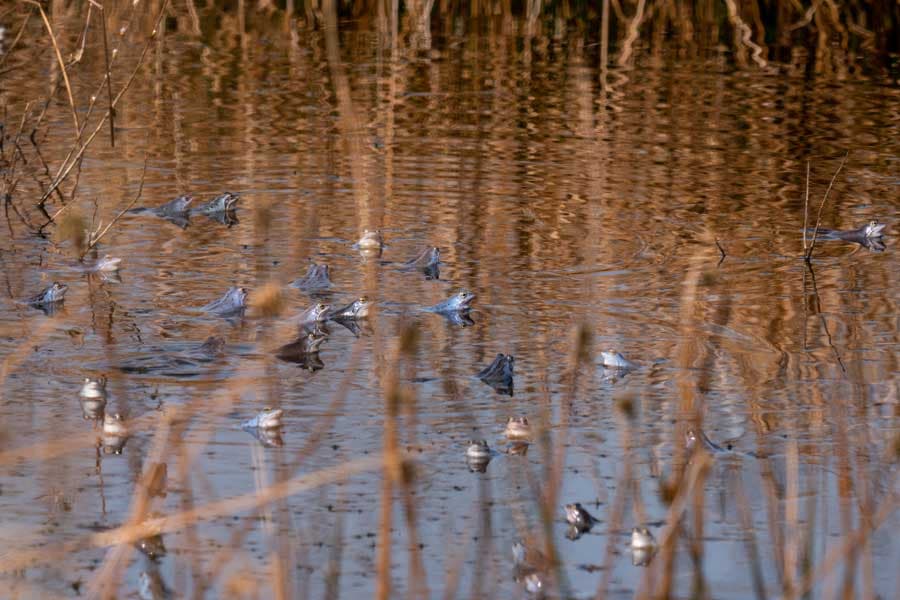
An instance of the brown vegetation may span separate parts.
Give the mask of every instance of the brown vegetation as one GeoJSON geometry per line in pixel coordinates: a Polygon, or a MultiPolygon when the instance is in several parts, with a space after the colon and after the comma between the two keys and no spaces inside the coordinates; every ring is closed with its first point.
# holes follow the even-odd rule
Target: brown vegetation
{"type": "MultiPolygon", "coordinates": [[[[788,75],[857,78],[883,72],[900,36],[900,5],[894,2],[690,2],[653,0],[586,2],[437,2],[250,2],[211,4],[187,2],[123,2],[104,8],[65,2],[7,4],[0,14],[16,33],[0,60],[0,75],[27,68],[38,57],[48,66],[47,96],[30,98],[5,89],[0,166],[3,176],[2,196],[9,235],[54,233],[52,241],[68,241],[82,258],[142,196],[148,153],[115,136],[116,126],[140,121],[129,106],[129,89],[153,88],[144,76],[165,73],[165,36],[182,34],[242,51],[265,35],[310,36],[316,56],[294,56],[309,88],[325,86],[341,142],[309,160],[339,160],[349,173],[359,229],[382,226],[390,219],[387,208],[404,211],[402,198],[394,200],[392,175],[401,168],[394,137],[424,128],[440,129],[451,110],[435,100],[421,113],[425,123],[406,122],[397,109],[414,76],[398,59],[437,49],[436,36],[452,34],[461,17],[468,32],[485,34],[496,62],[479,59],[470,65],[484,75],[509,73],[522,63],[547,64],[551,45],[563,39],[572,46],[566,91],[572,92],[572,109],[565,119],[588,159],[570,166],[590,173],[588,189],[603,189],[615,149],[626,163],[631,144],[607,129],[619,108],[628,78],[647,77],[646,107],[667,101],[659,95],[666,76],[657,67],[673,53],[681,58],[715,54],[722,43],[734,69],[777,69],[788,75]],[[143,168],[136,194],[126,202],[110,202],[89,219],[78,194],[80,173],[91,152],[107,158],[112,147],[143,168]],[[350,18],[355,30],[378,32],[379,52],[387,56],[377,91],[358,86],[343,57],[354,50],[339,33],[350,18]],[[593,96],[587,64],[597,64],[604,94],[593,96]],[[370,148],[373,128],[382,142],[370,148]],[[102,229],[98,212],[110,215],[102,229]]],[[[152,435],[141,485],[136,485],[127,522],[56,546],[6,548],[0,558],[0,573],[9,575],[90,547],[108,551],[87,588],[96,597],[118,597],[132,544],[147,536],[178,532],[196,538],[199,523],[251,511],[266,528],[272,568],[267,578],[274,597],[289,597],[301,585],[287,557],[297,550],[272,507],[303,490],[332,486],[364,471],[382,472],[375,570],[378,598],[396,597],[391,571],[398,552],[406,561],[408,597],[429,598],[427,566],[418,543],[417,474],[435,449],[422,447],[416,437],[420,401],[406,381],[417,367],[420,330],[402,325],[376,333],[378,394],[383,398],[382,451],[321,470],[307,464],[342,409],[359,351],[326,412],[318,418],[275,481],[257,481],[257,490],[194,506],[191,491],[209,483],[194,469],[214,430],[183,440],[193,414],[203,414],[217,427],[243,391],[254,389],[277,405],[277,392],[244,371],[231,377],[227,391],[203,390],[178,409],[140,418],[130,427],[152,435]],[[169,486],[184,496],[180,512],[154,516],[160,465],[169,464],[169,486]],[[391,531],[399,526],[406,530],[407,547],[396,549],[391,531]]],[[[777,383],[755,381],[750,371],[742,379],[753,392],[746,411],[755,428],[761,476],[752,483],[764,491],[769,529],[763,537],[755,530],[742,473],[729,474],[757,597],[801,598],[841,566],[846,569],[842,592],[853,593],[856,564],[872,564],[871,534],[898,509],[896,437],[881,456],[857,452],[849,422],[856,398],[833,405],[812,393],[808,400],[834,425],[844,538],[820,556],[812,548],[821,471],[801,469],[797,435],[785,445],[786,482],[779,481],[769,456],[783,449],[766,436],[771,418],[762,399],[777,383]],[[763,565],[777,573],[778,590],[762,583],[763,565]]],[[[696,597],[715,596],[702,583],[704,522],[709,516],[703,492],[716,463],[706,452],[684,450],[683,429],[704,424],[706,376],[692,374],[697,364],[712,365],[723,342],[715,336],[695,344],[700,323],[730,324],[736,310],[728,299],[714,306],[701,301],[703,285],[717,286],[703,264],[727,255],[715,234],[724,229],[725,202],[701,220],[712,244],[695,250],[672,298],[681,328],[671,356],[681,371],[673,392],[671,456],[664,466],[658,492],[668,509],[641,597],[664,598],[673,594],[678,559],[697,567],[696,597]]],[[[542,467],[526,473],[540,527],[526,532],[552,565],[558,567],[552,532],[562,499],[557,496],[567,457],[572,406],[592,401],[582,373],[592,370],[593,328],[583,325],[574,329],[563,364],[554,361],[548,338],[535,345],[545,369],[537,420],[542,467]],[[556,376],[566,381],[561,395],[550,391],[556,376]]],[[[532,237],[520,241],[535,270],[552,261],[591,257],[614,250],[597,245],[597,222],[583,197],[549,185],[546,193],[560,201],[524,214],[532,237]],[[538,242],[562,237],[583,240],[574,252],[538,242]]],[[[631,389],[615,398],[622,459],[605,529],[609,536],[595,598],[608,597],[620,532],[645,519],[635,460],[641,397],[631,389]]],[[[226,570],[255,521],[248,518],[214,557],[211,573],[196,555],[185,558],[195,594],[222,588],[253,595],[240,570],[226,570]]],[[[250,96],[266,72],[241,58],[239,84],[227,80],[228,65],[204,64],[213,86],[239,86],[243,106],[264,115],[278,114],[278,101],[250,96]]],[[[0,465],[9,468],[23,460],[50,460],[97,443],[93,435],[0,451],[0,465]]],[[[677,157],[686,166],[721,160],[721,155],[697,141],[704,134],[650,122],[647,130],[697,142],[677,157]]],[[[335,556],[329,568],[328,598],[352,595],[340,587],[340,554],[345,535],[339,517],[329,535],[335,556]]],[[[253,307],[263,316],[281,315],[284,307],[281,287],[272,283],[253,294],[253,307]]],[[[502,123],[518,116],[504,113],[501,98],[478,126],[495,132],[494,147],[515,143],[502,123]]],[[[17,351],[4,358],[0,384],[25,360],[30,346],[49,332],[46,325],[28,334],[17,351]]],[[[452,598],[465,563],[462,544],[447,549],[445,595],[452,598]]],[[[278,224],[270,205],[259,203],[255,210],[256,236],[262,241],[278,224]]],[[[798,206],[800,170],[794,182],[778,182],[778,208],[798,206]]],[[[753,132],[778,144],[791,144],[788,131],[761,119],[753,132]]],[[[512,185],[521,175],[516,166],[489,162],[482,171],[512,185]]],[[[486,258],[507,232],[490,220],[482,225],[486,258]]],[[[671,187],[688,198],[694,182],[673,174],[671,187]]],[[[758,157],[741,158],[774,179],[775,167],[758,157]]],[[[553,589],[567,590],[563,570],[555,567],[548,576],[553,589]]],[[[457,206],[435,218],[464,219],[466,211],[457,206]]],[[[768,317],[753,307],[743,308],[746,321],[768,317]]],[[[450,220],[438,232],[474,229],[450,220]]],[[[625,204],[610,204],[609,213],[627,219],[625,204]]],[[[816,215],[816,229],[826,210],[830,183],[816,215]]],[[[296,212],[296,223],[313,223],[314,214],[296,212]]],[[[527,124],[536,129],[555,126],[534,118],[527,124]]],[[[315,132],[316,123],[304,120],[296,128],[315,132]]],[[[793,305],[771,319],[789,319],[793,305]]],[[[540,153],[525,140],[519,151],[540,153]]],[[[478,114],[474,102],[459,112],[478,114]]],[[[642,224],[661,235],[663,225],[642,224]]],[[[252,147],[239,159],[252,162],[252,147]]],[[[783,426],[798,433],[789,416],[783,426]]],[[[704,183],[721,190],[721,180],[704,183]]]]}

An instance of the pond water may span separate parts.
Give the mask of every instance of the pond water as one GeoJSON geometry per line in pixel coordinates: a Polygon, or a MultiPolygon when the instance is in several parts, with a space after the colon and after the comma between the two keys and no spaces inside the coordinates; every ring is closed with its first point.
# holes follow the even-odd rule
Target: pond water
{"type": "MultiPolygon", "coordinates": [[[[259,24],[243,36],[232,14],[193,36],[180,18],[167,20],[117,111],[115,148],[105,127],[84,155],[75,201],[64,211],[108,224],[141,193],[136,206],[156,206],[186,192],[203,201],[227,190],[241,195],[234,223],[194,215],[185,228],[151,215],[125,213],[89,255],[122,257],[119,278],[85,274],[56,225],[38,237],[10,210],[0,238],[4,299],[0,305],[3,422],[0,426],[0,579],[15,598],[89,595],[111,581],[118,597],[137,597],[142,580],[188,597],[517,597],[529,594],[511,551],[516,542],[559,558],[542,576],[543,591],[554,597],[635,597],[663,588],[676,597],[742,598],[790,595],[894,597],[900,561],[897,466],[900,432],[897,219],[900,202],[900,89],[889,75],[832,78],[785,66],[736,69],[728,52],[638,54],[634,68],[599,70],[597,44],[585,35],[529,34],[522,19],[497,28],[462,22],[424,40],[401,36],[399,44],[369,21],[344,21],[334,30],[259,24]],[[322,296],[285,288],[281,314],[224,319],[194,310],[238,284],[253,293],[303,276],[310,261],[329,264],[333,286],[322,296]],[[296,315],[315,301],[344,305],[363,294],[377,302],[358,332],[332,323],[319,354],[296,364],[275,356],[297,334],[296,315]],[[810,165],[810,212],[814,213],[846,153],[820,220],[829,229],[854,229],[874,219],[888,224],[881,244],[818,240],[810,268],[802,259],[806,168],[810,165]],[[133,433],[116,454],[78,401],[82,380],[108,377],[107,412],[124,414],[133,433]],[[104,543],[101,534],[134,518],[174,516],[194,510],[193,517],[161,534],[165,551],[104,543]],[[266,445],[238,425],[267,405],[285,410],[280,445],[266,445]],[[501,394],[475,377],[499,352],[515,356],[514,394],[501,394]],[[422,311],[463,288],[476,295],[468,323],[422,311]],[[639,566],[628,545],[633,526],[674,541],[639,566]],[[57,280],[70,286],[64,304],[50,315],[19,302],[57,280]],[[508,417],[526,415],[536,432],[525,454],[512,453],[503,433],[508,417]],[[410,459],[393,487],[385,487],[381,453],[391,436],[410,459]],[[568,536],[563,505],[578,501],[600,521],[588,533],[568,536]],[[437,280],[403,264],[429,245],[440,248],[442,262],[437,280]],[[498,453],[482,472],[466,464],[466,440],[485,438],[498,453]],[[714,446],[709,459],[686,453],[685,431],[700,426],[714,446]],[[378,228],[386,244],[380,256],[364,256],[352,246],[366,229],[378,228]],[[141,481],[155,463],[167,465],[165,493],[143,497],[141,481]],[[613,374],[599,364],[604,349],[620,351],[636,368],[613,374]],[[226,347],[211,361],[195,352],[211,334],[225,337],[226,347]],[[286,480],[297,487],[255,507],[266,487],[286,480]]],[[[29,101],[46,98],[56,59],[35,18],[3,84],[4,135],[13,135],[29,101]]],[[[62,85],[42,122],[41,153],[55,173],[72,144],[72,116],[62,85]]],[[[70,72],[80,119],[105,71],[101,36],[92,31],[83,62],[70,72]]],[[[21,167],[13,200],[34,226],[44,221],[34,207],[48,181],[35,161],[21,167]]],[[[127,80],[152,26],[152,11],[135,26],[114,66],[114,92],[127,80]]],[[[84,20],[83,8],[54,14],[64,49],[74,51],[84,20]]],[[[42,105],[28,107],[31,123],[42,105]]]]}

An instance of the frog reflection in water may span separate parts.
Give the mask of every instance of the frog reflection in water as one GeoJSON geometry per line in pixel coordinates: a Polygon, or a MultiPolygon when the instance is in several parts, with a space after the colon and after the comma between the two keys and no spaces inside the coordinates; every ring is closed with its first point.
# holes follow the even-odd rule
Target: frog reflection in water
{"type": "Polygon", "coordinates": [[[509,416],[504,433],[507,438],[512,439],[525,439],[531,437],[532,433],[532,430],[526,416],[516,417],[509,416]]]}
{"type": "Polygon", "coordinates": [[[103,419],[106,402],[106,388],[107,380],[105,376],[96,379],[86,378],[79,392],[79,397],[82,409],[83,419],[96,421],[103,419]]]}
{"type": "Polygon", "coordinates": [[[635,527],[632,531],[630,542],[630,547],[632,554],[632,564],[635,566],[647,566],[651,561],[657,549],[656,541],[650,530],[645,527],[635,527]]]}
{"type": "Polygon", "coordinates": [[[104,452],[108,454],[121,454],[122,451],[128,439],[129,433],[123,417],[119,413],[113,414],[105,413],[102,428],[102,444],[104,452]]]}

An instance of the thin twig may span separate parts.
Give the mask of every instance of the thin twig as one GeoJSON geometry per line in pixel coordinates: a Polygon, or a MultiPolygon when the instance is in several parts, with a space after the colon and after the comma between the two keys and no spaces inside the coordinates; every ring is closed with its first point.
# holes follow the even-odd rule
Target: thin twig
{"type": "Polygon", "coordinates": [[[100,4],[100,13],[103,24],[103,32],[104,52],[106,71],[106,84],[108,93],[110,128],[111,147],[115,148],[115,122],[114,124],[115,111],[113,106],[112,83],[110,65],[110,56],[108,43],[107,22],[104,8],[100,4]]]}
{"type": "Polygon", "coordinates": [[[81,128],[80,127],[73,95],[65,64],[61,52],[57,43],[53,29],[41,5],[31,0],[25,0],[25,2],[37,6],[49,35],[56,54],[58,63],[61,69],[68,97],[70,107],[75,128],[76,136],[81,128]]]}
{"type": "Polygon", "coordinates": [[[721,256],[720,260],[717,265],[718,266],[722,264],[722,263],[725,259],[727,255],[723,247],[717,238],[714,239],[714,240],[717,247],[720,252],[721,256]]]}
{"type": "Polygon", "coordinates": [[[136,195],[129,205],[120,211],[104,229],[95,237],[89,233],[90,237],[89,242],[82,254],[80,260],[96,245],[116,222],[130,209],[134,206],[141,197],[145,179],[148,158],[145,154],[145,157],[138,191],[136,195]]]}
{"type": "Polygon", "coordinates": [[[809,262],[815,246],[820,225],[822,212],[830,191],[838,174],[839,174],[847,160],[849,154],[849,150],[844,156],[840,165],[834,174],[829,184],[819,208],[812,241],[805,257],[805,261],[809,262]]]}
{"type": "Polygon", "coordinates": [[[803,250],[805,255],[807,248],[807,240],[808,214],[809,191],[810,169],[810,162],[808,159],[806,167],[806,186],[804,208],[804,220],[802,233],[803,237],[803,250]]]}

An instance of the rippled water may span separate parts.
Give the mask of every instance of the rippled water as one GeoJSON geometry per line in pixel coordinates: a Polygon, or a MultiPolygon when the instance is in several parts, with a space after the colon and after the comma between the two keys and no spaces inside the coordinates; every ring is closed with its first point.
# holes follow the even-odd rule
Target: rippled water
{"type": "MultiPolygon", "coordinates": [[[[817,565],[876,514],[879,526],[868,542],[813,585],[825,597],[840,590],[887,598],[896,593],[900,545],[896,543],[897,503],[898,336],[896,235],[900,202],[900,88],[876,79],[823,80],[784,68],[735,70],[723,54],[689,60],[670,56],[600,75],[596,46],[510,32],[435,36],[428,50],[392,46],[362,24],[342,23],[337,61],[322,31],[273,29],[239,40],[230,23],[203,39],[170,30],[156,43],[118,112],[115,149],[102,133],[83,161],[75,209],[108,223],[137,195],[146,156],[146,176],[138,205],[155,206],[187,191],[204,200],[226,190],[241,193],[237,223],[230,226],[196,215],[185,229],[151,216],[126,214],[101,242],[99,252],[124,258],[120,281],[84,275],[53,226],[42,240],[11,215],[2,240],[4,302],[0,303],[0,349],[6,365],[0,435],[3,581],[27,597],[81,594],[109,568],[109,547],[66,546],[128,521],[137,484],[154,461],[168,466],[168,494],[152,500],[151,513],[165,516],[256,491],[273,482],[373,458],[362,474],[291,494],[259,511],[236,509],[163,536],[166,554],[155,560],[126,551],[121,592],[134,595],[143,571],[183,594],[272,596],[274,581],[286,581],[288,596],[366,597],[375,593],[383,496],[380,457],[385,433],[385,398],[395,373],[407,393],[398,418],[400,444],[414,453],[415,535],[430,596],[505,597],[523,593],[513,576],[513,542],[559,553],[561,585],[573,597],[592,597],[605,577],[611,597],[632,597],[660,583],[665,565],[634,566],[627,544],[632,526],[646,524],[660,537],[669,509],[663,490],[683,462],[684,428],[697,417],[710,440],[734,451],[716,453],[701,495],[691,499],[673,564],[673,594],[684,597],[751,598],[755,554],[765,597],[781,594],[786,546],[817,565]],[[358,334],[334,324],[314,366],[277,360],[274,351],[296,335],[292,317],[316,300],[344,304],[363,293],[377,301],[377,311],[358,334]],[[330,265],[334,287],[316,298],[287,287],[282,317],[225,320],[194,311],[236,284],[252,291],[303,276],[309,260],[330,265]],[[801,257],[805,168],[811,162],[811,205],[816,208],[846,151],[850,153],[822,214],[822,226],[850,230],[875,218],[888,224],[883,252],[832,240],[817,243],[811,274],[801,257]],[[136,430],[119,454],[105,451],[96,426],[83,416],[77,393],[84,376],[109,376],[108,412],[123,413],[136,430]],[[505,421],[524,414],[543,431],[524,455],[500,454],[479,474],[465,464],[466,439],[483,438],[502,451],[505,421]],[[266,405],[284,408],[283,446],[266,447],[236,425],[266,405]],[[515,395],[500,395],[474,376],[500,352],[515,355],[515,395]],[[422,310],[461,288],[478,295],[467,327],[422,310]],[[16,302],[56,280],[70,285],[64,307],[51,316],[16,302]],[[567,539],[562,504],[579,501],[602,522],[578,540],[567,539]],[[429,244],[441,248],[440,278],[432,281],[402,265],[429,244]],[[380,257],[364,257],[351,247],[365,229],[381,228],[387,245],[380,257]],[[615,348],[639,366],[614,378],[599,365],[599,350],[615,348]],[[593,357],[572,370],[577,326],[591,330],[593,357]],[[228,341],[222,356],[198,361],[195,348],[216,333],[228,341]],[[413,323],[419,329],[413,357],[398,359],[398,333],[413,323]],[[157,417],[178,406],[191,409],[162,434],[157,417]],[[549,494],[559,500],[545,529],[538,498],[549,494]],[[15,561],[29,550],[38,555],[23,568],[15,561]],[[558,487],[551,482],[556,459],[563,467],[558,487]]],[[[28,48],[40,60],[4,75],[5,134],[15,130],[27,102],[44,94],[54,56],[28,48]]],[[[398,487],[393,502],[392,598],[411,590],[408,513],[398,487]]],[[[71,114],[59,95],[41,151],[55,169],[71,145],[71,114]]],[[[104,69],[94,55],[72,80],[81,115],[104,69]]],[[[43,191],[33,177],[22,176],[14,198],[36,224],[43,221],[31,206],[43,191]]],[[[120,65],[133,65],[142,49],[138,41],[125,49],[120,65]]],[[[72,17],[64,34],[74,47],[81,21],[72,17]]]]}

